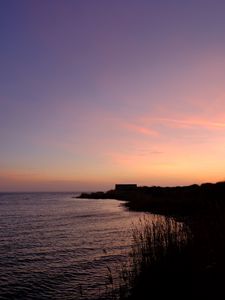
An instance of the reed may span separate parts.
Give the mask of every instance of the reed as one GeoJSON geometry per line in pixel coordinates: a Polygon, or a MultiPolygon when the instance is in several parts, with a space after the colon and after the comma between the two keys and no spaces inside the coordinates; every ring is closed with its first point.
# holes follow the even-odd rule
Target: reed
{"type": "Polygon", "coordinates": [[[101,299],[115,300],[118,299],[122,300],[127,299],[151,299],[147,297],[152,297],[157,295],[157,299],[172,292],[174,300],[178,291],[177,285],[181,287],[181,278],[190,274],[190,264],[187,258],[190,252],[189,248],[192,240],[192,235],[189,229],[184,223],[178,222],[171,218],[159,216],[161,217],[148,217],[141,218],[137,224],[133,225],[132,231],[133,241],[128,257],[127,261],[122,264],[118,267],[119,278],[113,278],[111,268],[107,268],[108,272],[106,288],[106,292],[101,299]]]}
{"type": "Polygon", "coordinates": [[[121,285],[119,299],[163,299],[167,298],[178,299],[209,299],[225,299],[225,290],[224,286],[225,270],[225,208],[224,201],[220,199],[215,199],[213,203],[209,204],[205,209],[203,214],[187,218],[184,223],[178,222],[171,218],[157,218],[152,221],[151,219],[143,219],[133,228],[133,243],[128,264],[123,269],[121,277],[121,285]]]}
{"type": "Polygon", "coordinates": [[[127,262],[120,266],[120,275],[119,286],[114,285],[113,299],[118,299],[122,300],[127,299],[131,300],[164,299],[168,298],[177,299],[225,299],[225,223],[225,204],[224,197],[219,197],[216,194],[214,198],[210,197],[203,199],[204,207],[191,216],[172,218],[166,217],[144,218],[140,219],[139,223],[133,226],[133,242],[127,262]],[[179,223],[177,220],[183,220],[179,223]]]}

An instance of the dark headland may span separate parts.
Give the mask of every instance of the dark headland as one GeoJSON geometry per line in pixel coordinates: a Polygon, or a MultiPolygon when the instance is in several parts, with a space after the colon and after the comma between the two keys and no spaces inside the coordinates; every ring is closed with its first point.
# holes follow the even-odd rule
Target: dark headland
{"type": "Polygon", "coordinates": [[[77,197],[79,198],[100,199],[114,199],[126,201],[125,205],[131,209],[144,211],[148,211],[154,213],[175,216],[190,216],[207,214],[217,207],[223,206],[225,203],[225,182],[220,182],[216,183],[204,183],[200,185],[195,184],[187,186],[166,187],[154,186],[141,186],[139,187],[135,184],[116,184],[114,189],[104,192],[83,193],[77,197]]]}
{"type": "Polygon", "coordinates": [[[216,183],[204,183],[200,185],[195,184],[187,186],[165,187],[154,186],[116,185],[114,189],[106,192],[82,193],[78,198],[109,199],[125,200],[124,205],[133,210],[144,211],[171,217],[177,221],[181,221],[188,228],[186,234],[189,236],[187,244],[181,245],[179,237],[175,238],[168,229],[154,227],[154,238],[145,236],[146,228],[140,235],[141,248],[138,259],[139,269],[138,274],[132,278],[130,286],[131,292],[129,296],[119,298],[123,299],[163,299],[167,298],[178,299],[225,299],[225,182],[220,182],[216,183]],[[164,251],[161,256],[151,253],[152,249],[152,243],[164,251]],[[165,251],[165,245],[164,236],[169,243],[165,251]]]}

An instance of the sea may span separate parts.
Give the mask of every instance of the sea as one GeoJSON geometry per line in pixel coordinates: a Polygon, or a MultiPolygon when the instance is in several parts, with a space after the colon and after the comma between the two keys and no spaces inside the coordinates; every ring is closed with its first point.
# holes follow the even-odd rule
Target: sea
{"type": "Polygon", "coordinates": [[[105,292],[108,283],[109,271],[113,273],[113,276],[117,276],[121,265],[125,263],[131,249],[132,239],[132,229],[146,213],[129,211],[121,201],[108,199],[101,200],[91,199],[76,199],[77,193],[0,193],[0,300],[18,300],[22,299],[29,300],[37,299],[72,300],[90,300],[99,299],[105,292]]]}

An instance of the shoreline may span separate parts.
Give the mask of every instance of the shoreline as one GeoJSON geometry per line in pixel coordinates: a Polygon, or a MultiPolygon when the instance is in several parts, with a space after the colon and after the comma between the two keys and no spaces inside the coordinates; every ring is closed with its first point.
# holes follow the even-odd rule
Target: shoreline
{"type": "MultiPolygon", "coordinates": [[[[175,221],[181,221],[190,229],[192,238],[187,245],[180,252],[179,245],[175,245],[165,262],[161,260],[156,261],[154,265],[150,263],[142,273],[138,274],[134,285],[130,297],[120,298],[121,300],[128,299],[145,299],[145,293],[157,296],[158,289],[153,287],[166,285],[170,289],[169,295],[174,299],[180,299],[179,286],[175,285],[173,278],[177,280],[183,279],[180,283],[183,289],[188,290],[190,296],[186,299],[204,298],[219,299],[225,298],[225,289],[222,283],[225,276],[225,260],[224,256],[225,246],[225,182],[220,182],[216,183],[206,183],[199,185],[195,185],[179,187],[138,187],[134,190],[130,191],[120,191],[112,190],[107,192],[87,193],[82,194],[77,198],[108,199],[113,199],[125,201],[124,204],[127,208],[136,211],[142,211],[174,218],[175,221]],[[149,274],[151,274],[154,284],[149,290],[149,274]],[[165,269],[168,274],[164,275],[165,269]]],[[[168,296],[167,292],[164,296],[168,296]]]]}
{"type": "Polygon", "coordinates": [[[216,183],[204,183],[200,185],[195,184],[187,186],[164,187],[156,186],[141,186],[129,191],[120,191],[115,189],[104,192],[81,193],[81,194],[75,198],[85,199],[113,199],[122,201],[126,201],[125,206],[131,210],[149,212],[156,214],[158,214],[175,217],[193,217],[208,214],[221,204],[223,205],[223,197],[225,200],[225,182],[218,182],[216,183]]]}

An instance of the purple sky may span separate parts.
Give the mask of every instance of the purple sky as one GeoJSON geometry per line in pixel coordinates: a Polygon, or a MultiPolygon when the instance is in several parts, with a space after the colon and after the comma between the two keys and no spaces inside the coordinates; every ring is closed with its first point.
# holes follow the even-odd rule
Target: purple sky
{"type": "Polygon", "coordinates": [[[225,2],[217,0],[212,1],[202,0],[189,1],[113,0],[80,1],[72,0],[1,0],[0,7],[0,151],[0,191],[81,190],[109,189],[117,182],[133,182],[143,185],[166,185],[187,184],[195,182],[224,180],[225,158],[225,2]]]}

